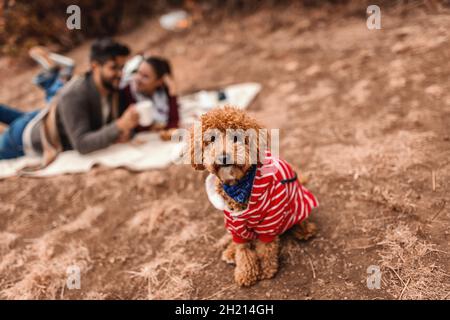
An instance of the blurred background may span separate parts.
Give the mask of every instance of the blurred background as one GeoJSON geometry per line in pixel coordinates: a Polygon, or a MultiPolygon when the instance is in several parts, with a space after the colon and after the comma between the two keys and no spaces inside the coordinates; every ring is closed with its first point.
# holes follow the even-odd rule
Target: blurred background
{"type": "Polygon", "coordinates": [[[280,129],[280,155],[309,177],[308,187],[319,198],[320,210],[310,218],[320,227],[318,237],[301,244],[288,237],[283,238],[280,271],[274,279],[242,291],[232,281],[233,267],[220,261],[220,252],[228,239],[223,224],[223,216],[209,203],[204,190],[205,173],[197,172],[188,166],[174,165],[157,170],[133,172],[123,169],[95,168],[86,173],[42,178],[13,177],[0,180],[0,298],[5,299],[308,299],[450,299],[450,293],[450,82],[450,6],[447,0],[406,0],[376,1],[381,10],[381,30],[369,30],[366,25],[368,1],[287,1],[165,1],[73,0],[51,1],[0,0],[0,101],[21,110],[31,110],[44,105],[44,94],[30,81],[39,70],[26,53],[33,45],[44,45],[75,60],[78,72],[88,69],[89,46],[95,37],[110,35],[129,45],[133,53],[145,52],[166,57],[171,61],[179,94],[245,82],[258,82],[262,89],[247,111],[268,127],[280,129]],[[81,290],[65,289],[66,267],[72,264],[81,266],[81,290]],[[76,4],[81,8],[81,30],[67,30],[67,5],[76,4]],[[380,266],[383,276],[380,290],[370,290],[367,286],[367,267],[380,266]]]}
{"type": "MultiPolygon", "coordinates": [[[[363,0],[356,1],[346,0],[301,0],[297,1],[281,0],[253,0],[247,1],[239,0],[217,1],[175,0],[155,0],[151,1],[135,0],[126,2],[118,0],[109,1],[103,0],[90,1],[86,0],[63,0],[59,1],[39,0],[34,1],[18,0],[3,0],[0,4],[0,41],[2,54],[19,55],[25,50],[35,45],[46,45],[61,50],[68,50],[88,39],[95,37],[116,35],[131,30],[149,18],[158,16],[172,9],[185,9],[196,19],[206,19],[213,21],[219,16],[224,17],[231,15],[250,13],[260,8],[274,8],[292,5],[310,8],[321,8],[321,12],[331,14],[337,11],[344,11],[349,15],[366,15],[360,10],[361,6],[367,6],[374,2],[363,0]],[[63,17],[67,15],[66,11],[67,7],[74,4],[81,7],[83,17],[81,30],[71,31],[66,28],[63,17]]],[[[375,3],[380,6],[392,8],[401,14],[405,14],[413,8],[422,8],[431,12],[437,12],[449,1],[429,0],[396,0],[390,1],[382,0],[375,3]]]]}

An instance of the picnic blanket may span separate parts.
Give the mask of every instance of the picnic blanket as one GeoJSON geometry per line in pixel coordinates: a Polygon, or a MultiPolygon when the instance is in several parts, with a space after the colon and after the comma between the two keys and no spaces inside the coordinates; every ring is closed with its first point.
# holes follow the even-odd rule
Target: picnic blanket
{"type": "MultiPolygon", "coordinates": [[[[59,154],[55,161],[45,168],[27,175],[37,177],[45,177],[63,174],[88,172],[94,165],[100,165],[112,168],[123,167],[133,171],[140,171],[166,167],[176,160],[181,147],[179,142],[165,141],[160,140],[158,133],[144,132],[136,135],[132,142],[112,145],[106,148],[83,156],[76,151],[66,151],[59,154]]],[[[198,120],[201,115],[214,107],[228,104],[246,109],[261,89],[261,85],[257,83],[243,83],[228,86],[220,90],[200,91],[179,98],[181,127],[186,127],[198,120]]],[[[0,179],[18,175],[19,170],[27,165],[39,163],[39,158],[27,157],[0,161],[0,179]]]]}

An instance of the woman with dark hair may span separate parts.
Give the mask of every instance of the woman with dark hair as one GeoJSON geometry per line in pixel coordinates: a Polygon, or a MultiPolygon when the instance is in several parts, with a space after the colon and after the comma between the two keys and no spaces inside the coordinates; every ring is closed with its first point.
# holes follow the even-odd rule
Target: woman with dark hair
{"type": "Polygon", "coordinates": [[[151,100],[153,105],[153,124],[147,127],[139,127],[137,131],[150,130],[165,130],[177,128],[179,124],[179,118],[177,97],[170,64],[166,59],[152,56],[148,57],[139,56],[132,59],[132,63],[138,68],[129,68],[125,67],[122,85],[125,98],[132,103],[135,103],[147,100],[151,100]]]}

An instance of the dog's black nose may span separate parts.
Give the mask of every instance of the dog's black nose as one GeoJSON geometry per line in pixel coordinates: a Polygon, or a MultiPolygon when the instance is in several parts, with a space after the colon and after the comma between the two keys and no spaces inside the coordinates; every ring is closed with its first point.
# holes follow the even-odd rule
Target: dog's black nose
{"type": "Polygon", "coordinates": [[[226,165],[231,165],[231,157],[227,154],[222,155],[218,156],[217,160],[218,164],[225,166],[226,165]]]}

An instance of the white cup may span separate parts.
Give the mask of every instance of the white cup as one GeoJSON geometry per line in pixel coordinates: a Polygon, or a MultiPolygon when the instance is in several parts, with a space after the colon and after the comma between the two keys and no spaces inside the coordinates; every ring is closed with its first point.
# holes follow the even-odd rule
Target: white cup
{"type": "Polygon", "coordinates": [[[149,126],[153,123],[153,104],[151,100],[143,100],[145,101],[138,102],[136,105],[136,109],[139,115],[139,125],[144,127],[149,126]]]}

